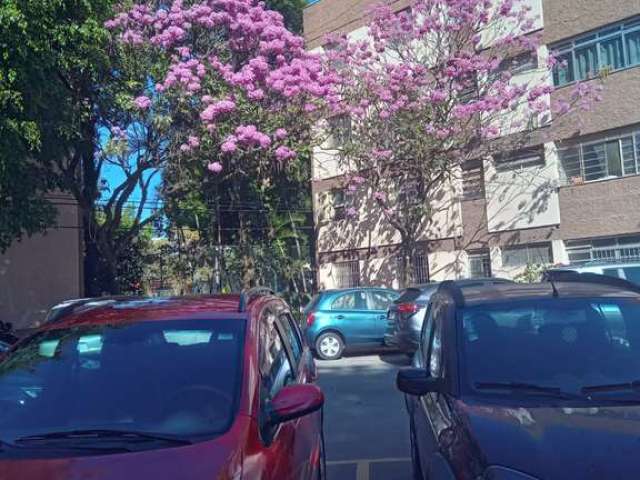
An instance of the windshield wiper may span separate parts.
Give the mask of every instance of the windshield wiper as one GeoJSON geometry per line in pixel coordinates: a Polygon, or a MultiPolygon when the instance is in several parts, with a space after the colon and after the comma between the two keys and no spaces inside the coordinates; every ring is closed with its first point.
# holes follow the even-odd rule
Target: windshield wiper
{"type": "Polygon", "coordinates": [[[578,398],[583,399],[583,396],[564,391],[557,387],[543,386],[535,384],[512,382],[479,382],[475,384],[475,388],[482,390],[513,390],[526,392],[566,399],[574,399],[578,398]]]}
{"type": "Polygon", "coordinates": [[[118,440],[149,441],[158,441],[170,443],[178,445],[188,445],[194,443],[190,441],[182,438],[149,432],[144,432],[129,430],[97,429],[88,429],[84,430],[77,430],[50,432],[22,437],[15,440],[15,443],[27,443],[54,440],[78,440],[82,441],[99,439],[118,440]]]}
{"type": "Polygon", "coordinates": [[[584,394],[600,393],[615,392],[631,392],[640,393],[640,381],[634,381],[630,382],[613,384],[607,384],[588,386],[583,387],[580,391],[584,394]]]}

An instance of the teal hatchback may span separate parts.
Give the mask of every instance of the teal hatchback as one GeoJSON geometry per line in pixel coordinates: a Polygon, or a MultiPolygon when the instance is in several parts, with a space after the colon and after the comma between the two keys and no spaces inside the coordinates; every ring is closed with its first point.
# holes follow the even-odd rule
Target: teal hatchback
{"type": "Polygon", "coordinates": [[[354,288],[350,289],[330,290],[321,292],[313,298],[304,311],[304,317],[306,321],[306,337],[309,344],[319,358],[326,360],[334,360],[341,357],[345,348],[383,346],[384,342],[384,336],[387,324],[386,315],[389,305],[398,297],[399,293],[393,290],[378,288],[354,288]]]}

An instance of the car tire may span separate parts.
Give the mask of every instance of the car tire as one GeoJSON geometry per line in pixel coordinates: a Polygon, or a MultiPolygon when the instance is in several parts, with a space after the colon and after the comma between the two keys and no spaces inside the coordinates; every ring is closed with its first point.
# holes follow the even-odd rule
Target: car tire
{"type": "Polygon", "coordinates": [[[415,428],[412,421],[410,427],[410,445],[411,451],[412,473],[412,478],[415,480],[425,480],[424,476],[421,469],[421,465],[419,453],[417,446],[415,428]]]}
{"type": "Polygon", "coordinates": [[[335,332],[327,332],[320,335],[317,339],[315,345],[315,350],[318,357],[323,360],[336,360],[341,358],[344,348],[344,342],[341,336],[335,332]]]}

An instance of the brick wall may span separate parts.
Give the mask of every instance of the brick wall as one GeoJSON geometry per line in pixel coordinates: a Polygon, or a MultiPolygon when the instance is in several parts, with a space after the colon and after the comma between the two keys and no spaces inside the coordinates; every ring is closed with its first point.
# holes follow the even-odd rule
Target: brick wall
{"type": "Polygon", "coordinates": [[[640,0],[544,0],[543,8],[545,28],[544,39],[545,43],[553,43],[626,18],[640,13],[640,0]]]}
{"type": "Polygon", "coordinates": [[[640,231],[640,176],[635,176],[613,180],[610,180],[560,188],[561,222],[561,235],[563,239],[575,239],[597,237],[604,237],[636,233],[640,231]]]}

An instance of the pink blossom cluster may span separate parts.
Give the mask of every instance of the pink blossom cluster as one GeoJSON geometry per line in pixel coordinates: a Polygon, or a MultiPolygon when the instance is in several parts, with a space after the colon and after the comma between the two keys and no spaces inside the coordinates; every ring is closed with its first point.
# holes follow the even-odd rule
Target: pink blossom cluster
{"type": "Polygon", "coordinates": [[[235,134],[228,137],[222,147],[223,151],[225,151],[225,145],[227,145],[227,153],[230,153],[236,150],[238,144],[248,147],[252,147],[266,149],[270,147],[272,143],[271,138],[266,134],[258,130],[255,125],[241,125],[235,129],[235,134]],[[235,148],[231,148],[231,145],[235,145],[235,148]]]}
{"type": "Polygon", "coordinates": [[[141,110],[145,110],[149,108],[151,105],[151,100],[148,96],[142,95],[134,99],[134,102],[135,106],[141,110]]]}
{"type": "MultiPolygon", "coordinates": [[[[236,108],[236,104],[233,100],[229,99],[224,99],[210,104],[201,112],[200,117],[204,122],[210,123],[218,119],[222,115],[227,114],[233,112],[236,108]]],[[[203,100],[211,100],[212,102],[211,96],[207,98],[203,98],[203,100]]]]}
{"type": "MultiPolygon", "coordinates": [[[[337,98],[336,89],[338,78],[334,72],[325,71],[321,57],[305,50],[303,39],[287,30],[281,14],[265,9],[264,3],[253,0],[175,0],[159,4],[146,0],[140,2],[104,24],[117,34],[121,42],[155,49],[170,61],[164,78],[156,79],[154,100],[173,95],[189,98],[188,104],[198,110],[199,124],[193,126],[193,133],[198,135],[209,134],[223,152],[230,154],[246,148],[258,148],[271,152],[273,159],[293,158],[292,153],[282,149],[278,153],[271,139],[283,141],[286,124],[261,123],[255,118],[242,117],[244,113],[252,111],[279,112],[285,109],[298,109],[293,118],[316,117],[326,97],[337,98]],[[237,106],[247,102],[253,107],[241,111],[237,106]]],[[[191,151],[193,147],[184,142],[184,152],[191,151]]],[[[150,108],[146,101],[139,109],[150,108]]],[[[287,149],[296,149],[291,142],[287,149]]]]}
{"type": "MultiPolygon", "coordinates": [[[[176,85],[182,86],[187,92],[192,93],[200,91],[202,79],[206,76],[207,71],[205,65],[198,60],[193,58],[188,60],[172,64],[163,82],[156,84],[156,90],[161,92],[170,88],[176,85]]],[[[183,53],[187,53],[183,49],[183,53]]]]}
{"type": "Polygon", "coordinates": [[[290,160],[295,158],[297,156],[296,152],[285,146],[282,145],[278,147],[277,148],[275,152],[277,160],[282,161],[290,160]]]}

